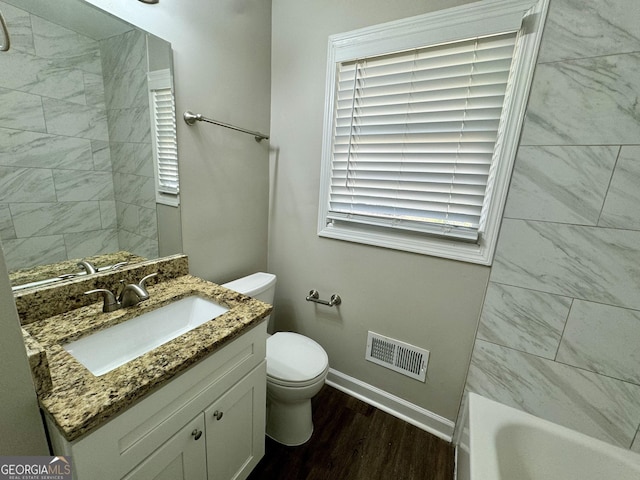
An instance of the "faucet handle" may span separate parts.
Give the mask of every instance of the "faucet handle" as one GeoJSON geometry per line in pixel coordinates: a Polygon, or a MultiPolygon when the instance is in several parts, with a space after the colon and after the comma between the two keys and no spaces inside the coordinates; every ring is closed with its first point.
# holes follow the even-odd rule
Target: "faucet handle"
{"type": "Polygon", "coordinates": [[[158,275],[157,271],[156,273],[152,273],[144,277],[139,281],[138,286],[139,286],[144,289],[146,286],[146,282],[150,279],[158,275]]]}
{"type": "Polygon", "coordinates": [[[103,312],[107,313],[112,312],[120,308],[121,306],[120,302],[116,298],[114,294],[110,291],[106,289],[95,289],[83,293],[86,295],[97,293],[99,293],[103,295],[104,302],[103,307],[103,312]]]}

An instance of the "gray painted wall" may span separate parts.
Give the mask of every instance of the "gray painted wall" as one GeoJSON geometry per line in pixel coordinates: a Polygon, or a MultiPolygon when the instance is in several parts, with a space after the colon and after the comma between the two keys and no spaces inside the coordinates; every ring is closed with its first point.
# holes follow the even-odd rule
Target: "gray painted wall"
{"type": "Polygon", "coordinates": [[[327,350],[331,367],[451,420],[455,420],[489,272],[487,267],[317,237],[318,201],[328,35],[465,3],[461,1],[380,1],[358,0],[347,2],[336,0],[313,1],[275,0],[273,4],[271,144],[271,188],[269,254],[269,270],[278,276],[274,318],[276,329],[297,331],[316,340],[327,350]],[[425,384],[366,361],[364,357],[368,329],[430,350],[431,355],[425,384]],[[338,292],[344,301],[338,309],[317,306],[304,300],[310,289],[317,289],[323,299],[338,292]]]}
{"type": "Polygon", "coordinates": [[[0,376],[2,384],[0,391],[0,455],[48,455],[49,453],[45,435],[23,341],[18,317],[13,298],[3,252],[0,247],[0,376]]]}
{"type": "Polygon", "coordinates": [[[640,85],[640,25],[640,6],[636,0],[598,1],[552,0],[501,232],[467,382],[467,389],[640,453],[640,348],[640,119],[637,102],[640,85]]]}

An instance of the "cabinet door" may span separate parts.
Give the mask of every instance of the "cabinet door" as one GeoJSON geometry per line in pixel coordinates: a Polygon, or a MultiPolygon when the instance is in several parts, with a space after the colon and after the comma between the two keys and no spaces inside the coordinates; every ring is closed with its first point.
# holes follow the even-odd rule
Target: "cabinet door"
{"type": "Polygon", "coordinates": [[[205,412],[205,422],[207,437],[207,467],[209,480],[220,480],[245,479],[264,454],[265,440],[266,380],[266,363],[263,362],[209,407],[205,412]]]}
{"type": "Polygon", "coordinates": [[[201,413],[172,437],[122,479],[125,480],[207,480],[206,465],[206,446],[204,432],[204,419],[201,413]]]}

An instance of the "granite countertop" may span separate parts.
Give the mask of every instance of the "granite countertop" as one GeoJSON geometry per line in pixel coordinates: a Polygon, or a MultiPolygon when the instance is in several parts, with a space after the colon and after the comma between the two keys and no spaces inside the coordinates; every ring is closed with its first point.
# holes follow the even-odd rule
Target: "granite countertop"
{"type": "Polygon", "coordinates": [[[119,251],[113,253],[96,255],[83,258],[61,261],[57,263],[45,265],[40,265],[25,269],[10,272],[10,279],[13,286],[17,286],[47,279],[54,278],[66,274],[75,274],[79,276],[84,274],[83,270],[76,264],[82,260],[90,262],[97,268],[103,268],[107,266],[112,266],[118,263],[125,262],[129,264],[139,263],[147,259],[125,251],[119,251]]]}
{"type": "MultiPolygon", "coordinates": [[[[270,305],[190,275],[186,275],[148,287],[150,299],[135,306],[108,313],[102,313],[102,301],[23,326],[32,349],[38,350],[38,345],[46,354],[51,380],[38,382],[47,386],[37,393],[43,409],[50,414],[67,440],[72,441],[89,432],[159,387],[177,374],[191,366],[262,320],[272,311],[270,305]],[[190,295],[197,295],[211,299],[229,308],[228,312],[97,378],[64,349],[62,345],[96,331],[122,322],[141,314],[190,295]]],[[[34,370],[34,376],[42,375],[43,369],[34,370]]]]}

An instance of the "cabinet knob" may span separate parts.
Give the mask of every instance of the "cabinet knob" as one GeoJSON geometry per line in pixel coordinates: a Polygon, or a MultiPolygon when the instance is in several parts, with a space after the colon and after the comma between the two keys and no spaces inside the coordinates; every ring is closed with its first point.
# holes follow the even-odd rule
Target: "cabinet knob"
{"type": "Polygon", "coordinates": [[[213,415],[219,422],[223,416],[223,412],[221,411],[216,410],[213,414],[213,415]]]}
{"type": "Polygon", "coordinates": [[[191,434],[194,438],[195,440],[199,440],[201,437],[203,432],[201,430],[195,429],[194,429],[191,434]]]}

